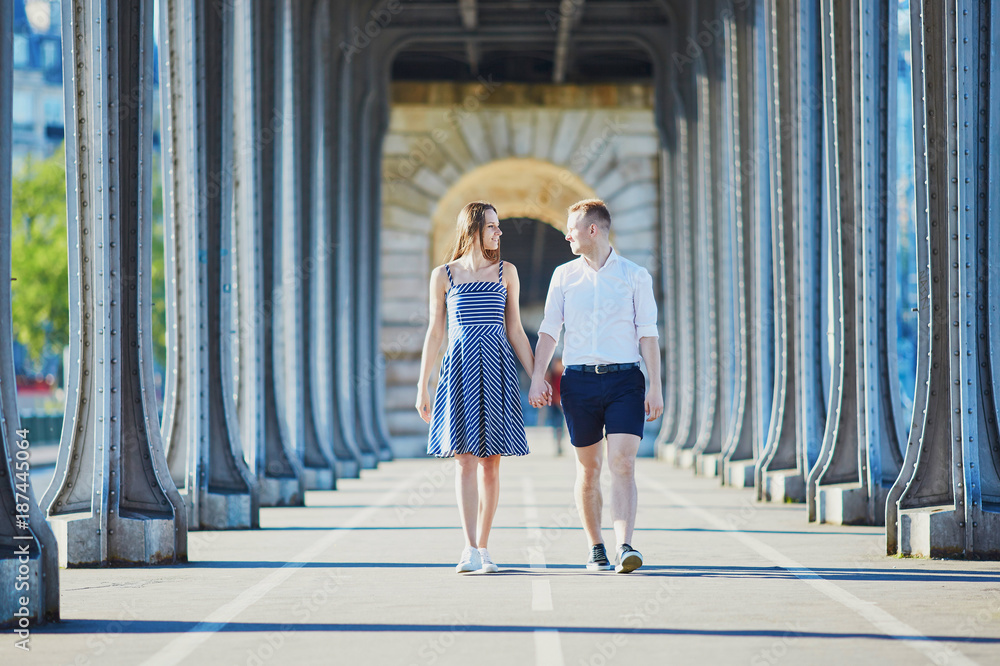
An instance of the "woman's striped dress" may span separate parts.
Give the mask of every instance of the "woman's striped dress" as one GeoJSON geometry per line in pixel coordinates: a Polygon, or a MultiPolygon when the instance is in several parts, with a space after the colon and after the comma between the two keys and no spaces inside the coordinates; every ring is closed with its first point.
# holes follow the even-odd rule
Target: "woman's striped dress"
{"type": "Polygon", "coordinates": [[[524,455],[529,453],[524,429],[517,372],[514,356],[506,336],[504,317],[507,291],[502,282],[502,264],[501,260],[498,282],[479,281],[455,285],[447,264],[446,269],[451,286],[447,294],[448,326],[448,348],[441,365],[440,377],[434,402],[427,453],[441,457],[451,456],[457,453],[471,453],[481,457],[496,455],[524,455]]]}

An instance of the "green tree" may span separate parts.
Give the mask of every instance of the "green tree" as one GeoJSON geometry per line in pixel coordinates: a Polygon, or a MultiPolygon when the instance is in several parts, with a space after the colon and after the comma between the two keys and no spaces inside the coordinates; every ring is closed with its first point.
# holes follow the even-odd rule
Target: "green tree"
{"type": "Polygon", "coordinates": [[[12,314],[15,337],[35,360],[40,360],[44,353],[60,354],[68,342],[69,319],[65,160],[64,151],[60,149],[43,161],[28,157],[12,182],[12,314]]]}
{"type": "MultiPolygon", "coordinates": [[[[27,350],[30,356],[38,362],[45,353],[60,354],[68,343],[69,313],[65,162],[64,153],[62,149],[42,161],[28,157],[13,181],[12,228],[12,312],[15,337],[27,350]]],[[[166,318],[162,180],[158,169],[154,163],[153,183],[152,280],[153,340],[154,358],[161,368],[165,366],[166,353],[165,340],[166,318]]]]}

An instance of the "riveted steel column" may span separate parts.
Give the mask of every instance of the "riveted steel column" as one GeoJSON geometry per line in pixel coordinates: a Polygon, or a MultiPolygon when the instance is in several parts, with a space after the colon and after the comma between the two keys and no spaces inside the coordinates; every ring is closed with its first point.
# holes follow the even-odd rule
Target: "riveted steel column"
{"type": "MultiPolygon", "coordinates": [[[[355,281],[358,275],[356,265],[363,260],[357,253],[358,201],[358,152],[361,142],[357,134],[357,115],[360,111],[359,101],[364,93],[362,86],[356,84],[360,55],[346,55],[339,60],[339,82],[337,145],[338,175],[336,225],[336,251],[332,263],[334,274],[334,346],[333,357],[335,384],[335,400],[342,433],[360,454],[363,468],[374,468],[377,464],[377,455],[371,442],[366,439],[358,421],[356,348],[357,320],[359,309],[355,281]]],[[[338,8],[335,19],[345,34],[356,24],[356,14],[349,4],[338,8]]]]}
{"type": "Polygon", "coordinates": [[[997,253],[996,222],[1000,200],[1000,161],[997,156],[1000,107],[998,98],[1000,15],[991,3],[916,2],[911,8],[914,90],[914,127],[926,128],[915,136],[918,255],[921,272],[919,353],[917,390],[911,434],[901,475],[892,489],[886,513],[887,531],[897,527],[896,539],[887,536],[887,549],[909,555],[981,557],[1000,557],[1000,437],[997,433],[997,253]]]}
{"type": "Polygon", "coordinates": [[[313,196],[317,195],[314,185],[316,179],[314,153],[315,126],[321,122],[316,103],[320,97],[316,86],[323,84],[314,68],[319,66],[314,51],[326,45],[314,45],[317,2],[293,3],[291,9],[294,23],[292,28],[293,42],[292,47],[296,97],[294,105],[296,121],[297,175],[294,182],[299,198],[298,215],[301,219],[298,273],[301,277],[299,305],[301,320],[297,333],[300,340],[296,362],[297,371],[302,373],[301,421],[303,475],[306,489],[335,489],[336,474],[331,443],[321,432],[316,406],[323,403],[315,399],[321,391],[320,384],[321,367],[314,362],[318,346],[315,337],[320,311],[317,306],[318,295],[321,290],[320,257],[330,254],[334,249],[323,239],[321,219],[314,214],[313,196]]]}
{"type": "Polygon", "coordinates": [[[314,90],[316,105],[313,148],[314,170],[312,204],[318,232],[323,240],[316,245],[324,250],[317,254],[317,305],[320,309],[314,319],[316,326],[317,365],[320,369],[315,387],[316,413],[321,422],[321,437],[328,442],[335,457],[337,477],[356,477],[360,475],[361,455],[355,443],[352,424],[339,400],[338,368],[340,363],[337,332],[342,323],[339,303],[341,276],[345,268],[341,255],[340,214],[341,170],[351,166],[341,163],[341,142],[344,138],[340,130],[342,97],[340,84],[342,51],[327,46],[339,42],[341,13],[332,13],[330,0],[319,0],[314,25],[316,34],[314,52],[316,84],[314,90]]]}
{"type": "Polygon", "coordinates": [[[719,454],[722,445],[723,415],[720,400],[718,266],[720,219],[714,187],[720,167],[717,150],[720,141],[721,125],[719,101],[720,93],[719,61],[718,52],[723,47],[718,5],[707,2],[700,7],[699,23],[706,31],[710,27],[719,31],[700,59],[696,87],[698,122],[697,187],[696,258],[696,302],[699,306],[696,333],[698,359],[697,404],[697,431],[693,449],[696,471],[709,476],[717,476],[719,472],[719,454]]]}
{"type": "Polygon", "coordinates": [[[798,380],[795,329],[797,314],[796,288],[798,283],[796,198],[798,177],[794,128],[797,114],[798,56],[795,39],[799,17],[794,4],[768,0],[765,11],[769,124],[772,252],[772,283],[774,303],[774,354],[773,397],[768,430],[756,468],[757,498],[782,502],[804,500],[805,480],[797,460],[798,380]]]}
{"type": "Polygon", "coordinates": [[[883,524],[885,495],[901,464],[891,388],[895,378],[889,376],[887,357],[891,350],[888,339],[887,309],[894,305],[886,287],[888,221],[886,202],[892,167],[887,156],[894,127],[889,117],[896,112],[889,92],[896,62],[895,16],[888,6],[833,7],[834,78],[836,87],[837,149],[844,158],[839,163],[839,227],[832,237],[836,289],[840,290],[835,341],[841,355],[840,382],[834,381],[832,392],[839,408],[831,409],[821,462],[816,473],[816,520],[845,524],[883,524]]]}
{"type": "Polygon", "coordinates": [[[183,503],[169,475],[163,453],[153,391],[150,282],[151,251],[152,85],[152,1],[69,3],[64,12],[67,130],[67,199],[71,312],[70,374],[60,450],[53,480],[43,499],[59,544],[59,563],[64,566],[167,564],[186,560],[187,526],[183,503]]]}
{"type": "Polygon", "coordinates": [[[274,149],[265,163],[264,187],[270,188],[270,200],[263,211],[265,286],[275,305],[272,314],[270,344],[265,352],[265,390],[275,409],[268,414],[269,422],[264,453],[257,461],[256,475],[261,506],[303,505],[305,487],[301,459],[302,410],[301,405],[302,369],[295,365],[301,327],[299,319],[300,279],[298,257],[301,223],[298,207],[297,154],[299,123],[295,85],[294,40],[291,0],[282,0],[271,7],[260,25],[261,41],[273,41],[271,103],[281,121],[277,123],[274,149]]]}
{"type": "Polygon", "coordinates": [[[255,484],[239,443],[232,383],[232,335],[231,331],[233,174],[233,87],[234,17],[232,4],[207,0],[168,0],[161,10],[164,82],[164,143],[166,147],[164,200],[168,246],[167,262],[173,284],[168,286],[168,308],[174,309],[170,362],[175,363],[173,382],[166,396],[164,428],[171,474],[184,493],[192,529],[250,528],[257,525],[258,509],[255,484]]]}
{"type": "Polygon", "coordinates": [[[755,154],[754,103],[756,67],[753,58],[753,4],[737,8],[733,38],[729,50],[730,69],[735,80],[732,87],[733,126],[733,149],[734,153],[732,191],[733,224],[730,232],[733,245],[733,273],[736,290],[733,305],[733,364],[735,377],[733,414],[723,450],[723,483],[740,487],[753,483],[754,460],[757,450],[755,436],[760,398],[754,390],[753,379],[755,326],[753,275],[754,258],[753,247],[755,154]]]}
{"type": "Polygon", "coordinates": [[[382,447],[376,427],[373,384],[377,371],[375,361],[378,350],[373,334],[378,313],[372,310],[378,283],[372,272],[380,222],[372,216],[372,179],[381,178],[381,172],[373,173],[373,148],[381,149],[381,141],[375,140],[380,120],[374,116],[383,114],[379,81],[373,64],[377,53],[373,45],[361,57],[355,58],[354,80],[369,82],[364,88],[356,86],[351,135],[355,141],[353,150],[355,157],[353,196],[353,269],[354,304],[352,318],[354,342],[352,346],[353,362],[352,381],[359,438],[364,451],[371,453],[374,465],[388,451],[382,447]]]}
{"type": "MultiPolygon", "coordinates": [[[[369,234],[369,271],[364,280],[369,286],[369,297],[366,301],[368,312],[362,319],[365,325],[364,336],[370,341],[367,354],[366,369],[360,376],[360,385],[366,394],[373,420],[372,428],[380,460],[387,461],[393,458],[388,427],[385,416],[385,360],[378,343],[381,338],[381,291],[379,287],[381,272],[381,245],[380,241],[382,212],[382,144],[389,125],[390,101],[389,87],[391,56],[385,51],[376,51],[370,62],[370,80],[375,83],[370,110],[368,149],[369,156],[365,192],[367,196],[367,224],[366,229],[369,234]]],[[[379,44],[388,46],[388,39],[379,44]]]]}
{"type": "Polygon", "coordinates": [[[714,217],[717,222],[717,310],[720,431],[718,445],[712,453],[705,452],[700,458],[701,471],[721,475],[724,453],[740,421],[739,384],[738,316],[737,312],[740,290],[740,273],[735,263],[737,249],[735,233],[739,195],[737,110],[735,53],[735,14],[731,1],[718,3],[718,48],[713,52],[712,129],[713,178],[711,195],[716,203],[714,217]]]}
{"type": "Polygon", "coordinates": [[[826,266],[822,252],[823,110],[820,21],[819,8],[810,0],[801,0],[798,4],[795,38],[797,53],[796,74],[798,85],[795,103],[798,109],[793,121],[795,141],[796,181],[795,226],[797,235],[796,256],[798,279],[794,287],[797,297],[794,326],[795,331],[797,406],[797,471],[805,480],[815,463],[822,445],[826,414],[826,399],[822,378],[827,363],[822,344],[826,334],[822,324],[827,300],[823,285],[823,276],[826,266]]]}
{"type": "Polygon", "coordinates": [[[59,578],[57,541],[36,500],[30,481],[30,432],[21,430],[17,404],[13,355],[13,338],[11,314],[12,164],[13,2],[0,2],[0,435],[3,445],[0,469],[0,540],[4,545],[0,558],[0,580],[9,582],[0,596],[0,627],[14,627],[9,639],[18,647],[30,648],[30,641],[18,646],[18,640],[29,639],[29,633],[17,633],[45,622],[59,620],[59,578]]]}

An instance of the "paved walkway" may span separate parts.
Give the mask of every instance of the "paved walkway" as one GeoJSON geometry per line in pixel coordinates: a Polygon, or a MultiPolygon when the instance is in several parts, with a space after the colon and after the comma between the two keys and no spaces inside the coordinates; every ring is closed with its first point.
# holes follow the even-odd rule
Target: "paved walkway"
{"type": "Polygon", "coordinates": [[[63,623],[33,630],[30,655],[14,649],[11,636],[0,647],[0,664],[361,664],[574,665],[697,663],[774,664],[943,664],[1000,664],[1000,575],[996,563],[912,560],[884,557],[881,529],[809,526],[802,506],[756,504],[751,491],[729,489],[647,458],[638,464],[640,511],[635,542],[648,563],[632,575],[587,572],[582,566],[588,551],[571,498],[573,463],[544,453],[502,462],[503,491],[490,549],[501,570],[498,575],[455,574],[454,565],[462,546],[453,489],[453,462],[411,459],[386,464],[356,480],[342,480],[338,491],[309,493],[306,508],[263,509],[259,531],[191,533],[188,566],[61,571],[63,623]]]}

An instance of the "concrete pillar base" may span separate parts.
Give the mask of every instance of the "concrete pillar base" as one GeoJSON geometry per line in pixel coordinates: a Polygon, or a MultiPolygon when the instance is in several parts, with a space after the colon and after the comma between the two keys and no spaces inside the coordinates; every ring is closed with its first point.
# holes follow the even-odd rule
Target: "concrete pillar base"
{"type": "Polygon", "coordinates": [[[361,453],[361,465],[362,469],[377,469],[378,460],[377,456],[373,453],[361,453]]]}
{"type": "Polygon", "coordinates": [[[380,447],[379,452],[379,462],[388,462],[393,460],[393,454],[391,449],[386,447],[380,447]]]}
{"type": "Polygon", "coordinates": [[[359,478],[361,466],[354,460],[345,460],[337,459],[335,462],[335,466],[337,478],[359,478]]]}
{"type": "Polygon", "coordinates": [[[685,469],[694,469],[695,467],[697,457],[692,448],[679,450],[676,457],[675,466],[685,469]]]}
{"type": "MultiPolygon", "coordinates": [[[[57,612],[54,617],[45,617],[44,601],[46,597],[45,586],[48,582],[43,573],[43,561],[39,556],[33,541],[25,540],[20,543],[28,544],[36,551],[26,563],[20,562],[18,557],[0,559],[0,580],[9,581],[9,586],[0,597],[0,627],[24,628],[28,629],[49,621],[59,620],[57,612]],[[15,590],[15,583],[26,582],[29,587],[24,591],[15,590]],[[21,597],[25,597],[28,603],[24,606],[20,603],[21,597]],[[27,567],[28,571],[24,573],[20,567],[27,567]]],[[[17,642],[16,634],[7,634],[11,641],[17,642]]],[[[15,540],[14,549],[20,544],[15,540]]]]}
{"type": "Polygon", "coordinates": [[[781,470],[765,473],[763,480],[763,497],[765,501],[780,503],[791,502],[800,503],[805,501],[806,485],[805,478],[796,470],[781,470]]]}
{"type": "Polygon", "coordinates": [[[702,454],[697,457],[695,470],[697,475],[713,478],[720,475],[722,457],[721,454],[702,454]]]}
{"type": "Polygon", "coordinates": [[[831,484],[817,487],[817,522],[839,525],[884,525],[884,516],[885,490],[880,491],[881,496],[879,504],[882,508],[876,507],[875,514],[875,522],[871,521],[868,516],[868,493],[866,489],[855,484],[831,484]]]}
{"type": "Polygon", "coordinates": [[[190,529],[215,530],[238,529],[249,529],[253,528],[252,507],[252,500],[250,494],[231,494],[207,493],[201,495],[201,509],[202,515],[189,521],[190,529]]]}
{"type": "Polygon", "coordinates": [[[176,554],[175,521],[171,518],[130,518],[119,516],[112,521],[105,534],[101,534],[101,524],[97,518],[88,514],[79,518],[55,516],[48,519],[58,542],[59,567],[92,567],[122,565],[168,565],[187,560],[185,556],[176,554]]]}
{"type": "Polygon", "coordinates": [[[898,520],[899,538],[899,553],[905,556],[939,558],[966,558],[973,556],[991,559],[1000,559],[1000,514],[983,512],[977,519],[975,527],[975,542],[971,550],[967,547],[962,515],[950,505],[945,507],[931,507],[916,509],[906,509],[899,512],[898,520]]]}
{"type": "Polygon", "coordinates": [[[332,469],[307,468],[303,469],[303,478],[306,490],[332,490],[336,489],[336,477],[332,469]]]}
{"type": "Polygon", "coordinates": [[[299,481],[295,478],[273,478],[263,477],[258,479],[259,487],[260,506],[265,507],[292,506],[304,506],[304,499],[299,481]]]}
{"type": "Polygon", "coordinates": [[[755,462],[752,460],[741,460],[739,461],[731,461],[724,465],[724,483],[726,485],[738,488],[750,488],[754,487],[755,479],[755,462]]]}
{"type": "Polygon", "coordinates": [[[680,450],[679,447],[672,443],[662,444],[659,453],[659,457],[671,466],[678,466],[678,455],[680,450]]]}

